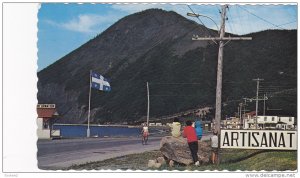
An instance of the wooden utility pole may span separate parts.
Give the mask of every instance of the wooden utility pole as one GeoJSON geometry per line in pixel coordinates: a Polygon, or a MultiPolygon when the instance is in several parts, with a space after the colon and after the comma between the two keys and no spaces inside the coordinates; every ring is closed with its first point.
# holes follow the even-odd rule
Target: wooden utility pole
{"type": "Polygon", "coordinates": [[[226,44],[230,41],[235,40],[252,40],[252,37],[224,37],[225,35],[225,26],[226,14],[226,10],[228,7],[228,5],[223,5],[222,7],[221,18],[220,37],[207,37],[203,38],[196,36],[193,37],[192,40],[208,40],[219,41],[218,63],[217,68],[217,77],[216,96],[216,101],[215,120],[216,123],[215,128],[219,135],[220,133],[221,111],[221,107],[222,87],[222,79],[223,59],[223,49],[226,44]],[[228,41],[225,44],[224,41],[228,41]]]}
{"type": "Polygon", "coordinates": [[[259,87],[259,82],[264,80],[265,79],[261,79],[257,78],[258,79],[254,79],[252,80],[257,82],[256,100],[256,116],[254,121],[255,123],[254,122],[255,126],[255,129],[257,129],[257,125],[258,111],[258,99],[259,101],[258,97],[259,87]]]}
{"type": "Polygon", "coordinates": [[[240,121],[242,118],[242,111],[243,103],[240,103],[239,106],[240,107],[240,111],[239,115],[240,121]]]}
{"type": "Polygon", "coordinates": [[[250,111],[248,110],[246,110],[247,102],[247,98],[243,98],[244,100],[244,105],[243,103],[244,108],[243,112],[244,110],[243,117],[241,118],[241,122],[243,125],[244,128],[244,120],[246,116],[246,111],[250,111]]]}

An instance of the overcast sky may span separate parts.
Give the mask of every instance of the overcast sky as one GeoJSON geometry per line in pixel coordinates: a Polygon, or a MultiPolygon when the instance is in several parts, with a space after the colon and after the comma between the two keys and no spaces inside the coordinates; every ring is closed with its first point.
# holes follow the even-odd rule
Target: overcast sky
{"type": "MultiPolygon", "coordinates": [[[[43,3],[38,13],[38,70],[41,70],[77,48],[91,39],[125,16],[147,9],[154,8],[158,8],[170,11],[174,11],[187,18],[194,20],[198,23],[200,23],[196,17],[188,17],[186,14],[192,10],[196,13],[199,13],[210,17],[216,22],[214,23],[210,18],[200,17],[201,21],[209,28],[216,29],[215,23],[219,26],[220,22],[220,5],[196,5],[178,4],[176,5],[168,4],[83,4],[43,3]]],[[[297,29],[297,5],[245,5],[231,4],[227,13],[228,20],[226,23],[226,32],[228,32],[241,35],[268,29],[297,29]]]]}

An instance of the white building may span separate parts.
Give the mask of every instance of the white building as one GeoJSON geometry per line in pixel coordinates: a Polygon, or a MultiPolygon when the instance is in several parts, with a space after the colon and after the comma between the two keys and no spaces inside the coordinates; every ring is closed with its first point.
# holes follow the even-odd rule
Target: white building
{"type": "MultiPolygon", "coordinates": [[[[295,124],[295,120],[294,117],[288,117],[270,116],[257,116],[257,129],[280,129],[285,130],[294,129],[295,127],[294,122],[295,124]]],[[[252,116],[248,116],[248,118],[244,119],[244,129],[255,129],[255,116],[251,117],[252,116]]]]}
{"type": "Polygon", "coordinates": [[[155,123],[149,123],[149,126],[155,126],[157,124],[155,123]]]}
{"type": "Polygon", "coordinates": [[[241,123],[240,118],[232,117],[229,118],[221,121],[221,126],[222,124],[223,128],[230,129],[240,129],[241,127],[241,123]]]}
{"type": "Polygon", "coordinates": [[[52,128],[52,124],[53,124],[55,119],[57,119],[58,114],[56,111],[55,104],[38,104],[37,107],[37,115],[38,113],[37,124],[38,128],[37,129],[37,135],[39,139],[49,139],[55,137],[60,137],[60,130],[53,130],[52,128]]]}
{"type": "Polygon", "coordinates": [[[162,126],[162,123],[156,123],[156,126],[162,126]]]}

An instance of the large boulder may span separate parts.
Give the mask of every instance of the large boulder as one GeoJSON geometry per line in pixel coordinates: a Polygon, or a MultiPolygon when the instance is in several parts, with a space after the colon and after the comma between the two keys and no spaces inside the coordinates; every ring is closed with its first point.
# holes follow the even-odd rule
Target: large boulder
{"type": "MultiPolygon", "coordinates": [[[[167,137],[163,137],[160,143],[160,150],[163,155],[170,161],[170,160],[187,165],[192,164],[193,162],[190,150],[188,146],[187,141],[185,138],[181,137],[177,138],[170,136],[165,136],[167,137]]],[[[210,143],[205,141],[198,141],[198,158],[201,164],[205,164],[210,162],[211,148],[210,143]]]]}

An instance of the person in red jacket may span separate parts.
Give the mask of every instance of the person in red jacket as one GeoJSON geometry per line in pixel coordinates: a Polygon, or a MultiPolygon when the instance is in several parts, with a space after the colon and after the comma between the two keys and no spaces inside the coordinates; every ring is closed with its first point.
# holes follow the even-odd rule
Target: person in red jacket
{"type": "Polygon", "coordinates": [[[187,119],[186,124],[187,125],[184,129],[183,133],[183,137],[186,137],[191,153],[194,163],[197,166],[199,166],[198,155],[197,156],[198,148],[198,140],[196,132],[194,127],[192,127],[192,121],[188,120],[187,119]]]}

